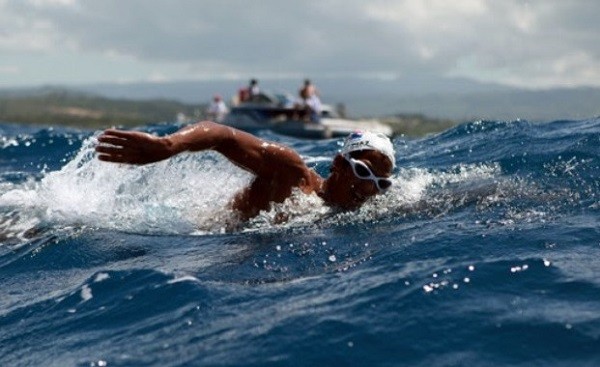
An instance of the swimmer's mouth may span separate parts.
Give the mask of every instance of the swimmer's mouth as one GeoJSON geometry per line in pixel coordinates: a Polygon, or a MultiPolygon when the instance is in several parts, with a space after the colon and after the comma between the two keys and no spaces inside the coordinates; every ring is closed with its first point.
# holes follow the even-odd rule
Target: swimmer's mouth
{"type": "Polygon", "coordinates": [[[359,200],[365,200],[366,198],[366,196],[362,195],[357,192],[354,192],[354,197],[359,200]]]}
{"type": "Polygon", "coordinates": [[[353,193],[354,203],[360,204],[364,202],[368,199],[368,196],[360,194],[359,192],[355,191],[353,193]]]}

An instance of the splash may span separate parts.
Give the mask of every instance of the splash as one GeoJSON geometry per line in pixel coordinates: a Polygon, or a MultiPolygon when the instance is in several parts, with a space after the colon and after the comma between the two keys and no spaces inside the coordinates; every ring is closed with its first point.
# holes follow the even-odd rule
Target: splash
{"type": "MultiPolygon", "coordinates": [[[[94,147],[97,143],[95,135],[83,141],[82,148],[60,170],[42,173],[41,179],[31,179],[19,184],[6,184],[0,190],[0,207],[8,208],[0,223],[0,230],[4,236],[22,240],[33,230],[40,227],[92,227],[138,233],[163,234],[190,234],[199,235],[239,231],[257,231],[302,228],[379,220],[422,210],[439,199],[431,195],[431,189],[458,183],[476,182],[500,176],[500,168],[495,164],[459,165],[444,171],[415,168],[401,169],[393,178],[394,183],[389,193],[373,198],[357,211],[343,214],[324,205],[317,195],[305,195],[298,191],[283,203],[273,205],[271,210],[263,212],[248,222],[240,223],[227,206],[234,194],[246,186],[252,178],[250,174],[234,166],[223,157],[213,152],[182,154],[169,160],[146,166],[118,165],[99,161],[95,158],[94,147]]],[[[452,199],[447,198],[442,206],[447,206],[452,199]]],[[[319,160],[308,156],[307,160],[319,160]]]]}
{"type": "Polygon", "coordinates": [[[14,238],[36,226],[45,225],[70,226],[83,226],[143,233],[190,233],[196,229],[199,223],[208,222],[218,213],[222,212],[233,194],[248,183],[250,175],[238,169],[215,153],[208,152],[201,154],[183,154],[170,160],[143,167],[111,164],[95,159],[94,148],[97,138],[91,137],[83,142],[83,146],[74,157],[58,171],[45,172],[40,180],[31,179],[22,184],[6,184],[0,192],[0,206],[6,214],[0,222],[0,231],[13,233],[14,238]]]}
{"type": "Polygon", "coordinates": [[[489,189],[489,181],[500,178],[501,170],[498,164],[480,164],[466,165],[462,164],[444,171],[416,168],[409,168],[401,169],[392,179],[393,183],[391,188],[386,194],[373,197],[357,210],[349,212],[340,212],[323,204],[322,200],[315,195],[306,195],[297,191],[287,200],[283,203],[273,205],[270,211],[262,212],[243,227],[245,231],[305,229],[310,228],[389,220],[417,213],[440,212],[439,207],[450,208],[456,206],[455,201],[465,195],[478,195],[488,197],[492,197],[498,193],[494,189],[489,189]],[[454,188],[447,190],[451,193],[443,198],[439,194],[439,190],[453,185],[468,187],[459,192],[454,188]]]}

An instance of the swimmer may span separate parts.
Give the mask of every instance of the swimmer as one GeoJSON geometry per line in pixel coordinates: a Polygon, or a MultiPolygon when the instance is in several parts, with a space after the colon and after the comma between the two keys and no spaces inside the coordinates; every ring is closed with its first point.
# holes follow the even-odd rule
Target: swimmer
{"type": "Polygon", "coordinates": [[[221,154],[239,167],[253,174],[254,178],[250,184],[235,195],[230,205],[244,219],[252,218],[263,210],[269,210],[272,202],[280,203],[291,196],[294,188],[298,188],[305,194],[315,193],[322,198],[326,205],[344,210],[353,210],[358,208],[370,198],[378,194],[383,194],[392,184],[390,177],[395,165],[394,149],[392,143],[385,135],[358,131],[351,134],[346,138],[339,154],[334,157],[330,175],[325,179],[306,165],[298,153],[289,147],[263,140],[255,136],[231,127],[208,121],[203,121],[184,128],[170,135],[159,137],[142,132],[111,129],[104,131],[98,138],[99,143],[95,148],[99,160],[109,162],[142,165],[164,160],[186,151],[193,152],[212,150],[221,154]]]}

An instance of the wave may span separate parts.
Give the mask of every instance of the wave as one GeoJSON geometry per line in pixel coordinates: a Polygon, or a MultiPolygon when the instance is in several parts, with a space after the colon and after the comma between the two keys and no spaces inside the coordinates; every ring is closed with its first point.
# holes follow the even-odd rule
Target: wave
{"type": "MultiPolygon", "coordinates": [[[[582,205],[597,206],[598,182],[585,174],[597,168],[598,121],[586,122],[557,122],[542,126],[522,121],[505,122],[477,121],[458,126],[438,135],[415,141],[395,140],[400,169],[393,176],[394,185],[387,195],[377,197],[355,213],[337,213],[322,205],[318,198],[299,194],[263,213],[249,223],[239,226],[226,208],[234,193],[247,185],[251,177],[215,153],[183,154],[166,162],[140,167],[109,164],[96,160],[93,151],[96,135],[48,130],[2,138],[10,160],[20,156],[20,162],[28,161],[28,155],[42,155],[35,165],[33,172],[8,172],[3,174],[0,184],[0,205],[3,209],[0,221],[0,230],[5,241],[12,238],[20,242],[38,227],[57,226],[61,227],[82,226],[138,233],[173,234],[208,234],[230,232],[234,230],[285,230],[290,228],[351,222],[380,221],[420,214],[437,215],[472,203],[478,207],[507,204],[528,198],[532,201],[549,199],[581,201],[582,205]],[[50,170],[46,160],[65,162],[58,170],[50,170]],[[282,212],[290,219],[285,225],[278,222],[282,212]],[[581,192],[593,193],[586,198],[582,198],[581,192]],[[80,144],[80,149],[64,150],[80,144]],[[46,147],[55,145],[62,147],[50,150],[46,147]]],[[[331,151],[331,156],[306,156],[307,163],[319,171],[328,171],[337,142],[327,142],[317,148],[331,151]]]]}
{"type": "MultiPolygon", "coordinates": [[[[598,320],[598,244],[600,119],[535,124],[525,121],[473,121],[421,139],[394,138],[399,168],[394,172],[392,189],[353,212],[337,212],[323,205],[316,196],[298,194],[242,225],[229,226],[226,206],[232,195],[252,178],[214,153],[187,154],[143,168],[101,163],[94,156],[95,132],[0,125],[0,266],[3,294],[0,300],[0,360],[3,365],[251,365],[304,363],[314,365],[507,365],[542,364],[551,366],[597,364],[598,320]],[[282,213],[288,216],[288,222],[279,223],[282,213]]],[[[313,141],[293,139],[266,132],[260,136],[297,148],[309,166],[325,176],[339,145],[337,140],[313,141]]],[[[162,134],[177,129],[175,124],[140,126],[141,130],[162,134]]]]}

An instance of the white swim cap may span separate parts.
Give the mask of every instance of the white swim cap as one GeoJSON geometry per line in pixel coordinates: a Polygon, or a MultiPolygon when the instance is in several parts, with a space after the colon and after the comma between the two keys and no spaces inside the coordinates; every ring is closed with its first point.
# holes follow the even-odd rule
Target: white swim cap
{"type": "Polygon", "coordinates": [[[386,135],[380,133],[376,133],[359,131],[355,131],[348,136],[344,141],[341,153],[345,155],[355,151],[366,150],[375,150],[383,154],[390,159],[393,168],[395,168],[395,154],[392,142],[390,140],[386,135]]]}

